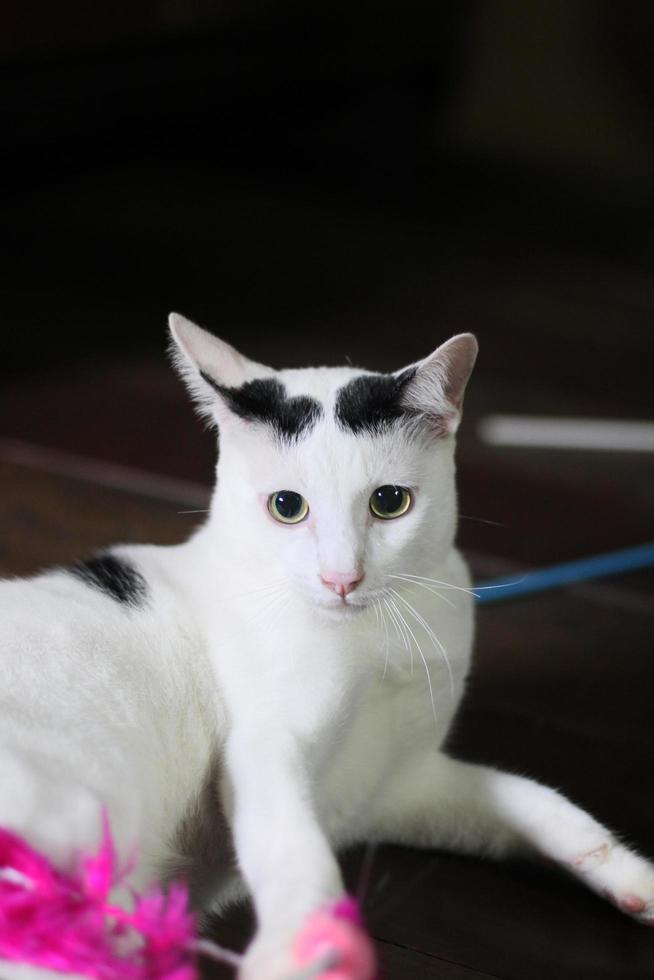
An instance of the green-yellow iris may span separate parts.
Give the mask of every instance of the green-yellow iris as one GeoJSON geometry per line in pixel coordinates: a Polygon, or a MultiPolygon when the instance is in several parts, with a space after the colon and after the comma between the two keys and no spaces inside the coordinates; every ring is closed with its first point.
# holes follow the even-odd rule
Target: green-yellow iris
{"type": "Polygon", "coordinates": [[[304,520],[309,512],[309,504],[299,493],[289,490],[283,490],[271,494],[268,499],[268,510],[272,517],[277,521],[284,524],[296,524],[304,520]]]}
{"type": "Polygon", "coordinates": [[[412,498],[408,489],[395,485],[384,485],[376,489],[371,495],[369,503],[370,509],[374,516],[384,520],[390,520],[401,516],[406,513],[411,505],[412,498]]]}

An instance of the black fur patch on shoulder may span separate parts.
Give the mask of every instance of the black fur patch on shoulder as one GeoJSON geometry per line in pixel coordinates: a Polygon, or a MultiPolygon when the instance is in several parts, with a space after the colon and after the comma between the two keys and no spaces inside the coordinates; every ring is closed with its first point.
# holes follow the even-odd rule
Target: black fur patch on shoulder
{"type": "Polygon", "coordinates": [[[239,387],[226,387],[219,384],[204,372],[200,372],[202,377],[223,399],[232,412],[245,420],[268,424],[280,438],[290,441],[298,438],[313,426],[323,412],[319,402],[310,396],[300,396],[288,397],[285,386],[277,379],[271,378],[255,379],[245,383],[239,387]]]}
{"type": "Polygon", "coordinates": [[[398,420],[409,417],[415,413],[401,405],[401,395],[404,387],[416,374],[415,368],[408,368],[399,375],[379,374],[362,375],[354,378],[338,391],[335,407],[335,416],[339,425],[356,433],[363,431],[376,432],[384,430],[398,420]]]}
{"type": "Polygon", "coordinates": [[[143,575],[125,560],[109,553],[105,553],[75,563],[67,570],[87,585],[103,593],[117,602],[134,607],[141,605],[147,597],[147,586],[143,575]]]}

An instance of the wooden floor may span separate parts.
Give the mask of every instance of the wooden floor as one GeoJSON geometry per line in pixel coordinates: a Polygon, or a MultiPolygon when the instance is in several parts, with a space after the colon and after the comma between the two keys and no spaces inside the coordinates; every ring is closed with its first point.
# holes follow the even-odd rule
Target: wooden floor
{"type": "MultiPolygon", "coordinates": [[[[495,764],[554,784],[654,858],[654,610],[651,573],[645,572],[481,608],[478,619],[477,658],[469,692],[451,740],[451,752],[465,758],[495,764]]],[[[0,575],[28,574],[50,563],[68,561],[114,540],[180,542],[199,521],[206,496],[212,461],[211,441],[201,432],[174,381],[164,379],[163,368],[149,364],[135,372],[120,366],[82,377],[81,387],[8,384],[0,396],[0,575]],[[68,418],[83,392],[84,409],[71,442],[68,418]],[[144,405],[143,388],[157,395],[156,404],[144,405]]],[[[363,875],[363,853],[345,855],[344,864],[351,890],[365,886],[365,914],[378,946],[385,980],[470,980],[489,976],[511,980],[642,980],[654,977],[654,931],[635,924],[555,869],[523,863],[496,864],[445,854],[386,847],[373,854],[371,875],[363,875]]],[[[461,539],[478,578],[646,540],[651,529],[651,465],[627,454],[617,463],[572,456],[489,450],[474,441],[474,412],[461,451],[461,539]]],[[[248,909],[237,909],[212,929],[222,943],[242,945],[252,925],[248,909]]],[[[208,967],[207,978],[227,975],[208,967]]]]}

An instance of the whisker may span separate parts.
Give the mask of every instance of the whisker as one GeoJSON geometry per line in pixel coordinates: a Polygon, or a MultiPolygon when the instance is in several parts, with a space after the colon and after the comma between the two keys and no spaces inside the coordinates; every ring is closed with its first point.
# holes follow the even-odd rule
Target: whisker
{"type": "Polygon", "coordinates": [[[204,513],[209,513],[209,509],[194,509],[190,510],[177,511],[177,514],[180,515],[197,514],[204,513]]]}
{"type": "MultiPolygon", "coordinates": [[[[427,582],[431,582],[443,588],[450,590],[462,591],[476,598],[480,598],[479,593],[483,591],[508,588],[521,584],[528,576],[525,574],[514,580],[493,585],[486,585],[474,586],[473,589],[468,589],[424,576],[419,576],[408,573],[397,575],[391,575],[390,577],[400,578],[420,584],[420,580],[427,582]]],[[[439,595],[441,594],[434,590],[435,594],[439,595]]],[[[445,597],[439,596],[446,601],[445,597]]]]}
{"type": "Polygon", "coordinates": [[[450,687],[450,697],[454,699],[454,676],[447,651],[434,631],[429,624],[413,605],[403,596],[397,596],[411,611],[429,637],[435,649],[439,651],[447,669],[450,687]]]}
{"type": "Polygon", "coordinates": [[[473,596],[478,597],[476,592],[474,590],[459,586],[449,583],[424,576],[417,575],[405,572],[403,578],[411,580],[423,580],[445,588],[466,593],[473,596]]]}
{"type": "MultiPolygon", "coordinates": [[[[411,674],[413,674],[414,668],[413,648],[409,641],[409,637],[404,624],[398,614],[392,599],[384,599],[385,604],[398,635],[405,649],[410,655],[410,664],[411,674]]],[[[384,589],[384,593],[388,593],[388,589],[384,589]]]]}
{"type": "Polygon", "coordinates": [[[437,590],[430,586],[429,586],[422,582],[413,580],[408,578],[405,575],[399,574],[390,576],[388,577],[399,579],[413,585],[419,586],[431,592],[452,608],[457,609],[457,607],[455,603],[447,597],[443,595],[437,590]]]}
{"type": "Polygon", "coordinates": [[[483,518],[476,516],[466,515],[459,513],[458,517],[461,519],[468,520],[489,525],[504,528],[508,527],[505,523],[493,520],[483,518]]]}
{"type": "Polygon", "coordinates": [[[399,641],[403,644],[404,649],[408,651],[407,641],[405,635],[400,630],[397,619],[393,615],[392,611],[389,606],[388,599],[384,598],[382,601],[387,611],[388,611],[391,622],[394,628],[399,641]]]}
{"type": "Polygon", "coordinates": [[[377,599],[374,604],[383,625],[385,638],[384,648],[385,652],[384,668],[382,675],[382,681],[385,680],[387,673],[389,661],[390,643],[388,626],[381,603],[381,599],[377,599]]]}
{"type": "Polygon", "coordinates": [[[410,640],[410,635],[403,618],[393,599],[390,595],[389,589],[383,590],[388,594],[387,605],[389,613],[400,628],[402,632],[402,636],[404,643],[404,649],[410,653],[411,675],[413,675],[414,669],[413,646],[410,640]]]}
{"type": "Polygon", "coordinates": [[[275,613],[267,624],[267,628],[270,632],[274,632],[274,630],[277,626],[280,620],[288,609],[292,600],[292,594],[289,592],[286,597],[279,602],[276,609],[273,607],[273,613],[275,613]]]}
{"type": "Polygon", "coordinates": [[[382,676],[382,680],[385,680],[388,671],[390,650],[390,640],[388,626],[381,603],[381,600],[378,600],[379,610],[384,628],[385,638],[385,657],[384,668],[382,676]]]}
{"type": "Polygon", "coordinates": [[[250,596],[254,594],[258,595],[261,598],[256,601],[265,602],[268,600],[274,600],[275,598],[290,592],[288,588],[288,583],[280,582],[265,589],[258,590],[254,590],[250,593],[241,594],[250,596]]]}
{"type": "MultiPolygon", "coordinates": [[[[292,596],[289,590],[285,589],[283,585],[279,585],[275,591],[264,597],[263,601],[259,603],[258,607],[255,611],[256,620],[258,621],[272,613],[281,606],[282,610],[286,608],[291,600],[292,596]]],[[[279,616],[273,621],[276,623],[279,616]]]]}
{"type": "Polygon", "coordinates": [[[397,597],[410,611],[425,631],[431,640],[435,648],[439,651],[446,666],[448,673],[451,699],[454,699],[454,680],[452,668],[446,651],[442,643],[429,624],[415,608],[402,596],[394,590],[392,590],[397,597]]]}
{"type": "MultiPolygon", "coordinates": [[[[436,723],[437,723],[437,715],[431,677],[426,659],[412,629],[402,614],[399,608],[395,607],[400,618],[405,624],[415,644],[426,671],[433,715],[436,723]]],[[[390,599],[391,603],[395,606],[394,600],[390,599]]],[[[399,596],[394,590],[390,590],[395,594],[399,596]]]]}
{"type": "Polygon", "coordinates": [[[515,580],[494,585],[480,586],[475,586],[475,595],[477,592],[507,588],[520,584],[528,577],[526,574],[515,580]]]}
{"type": "Polygon", "coordinates": [[[239,598],[259,594],[263,592],[269,592],[277,588],[281,589],[284,586],[288,584],[286,579],[282,578],[259,588],[254,589],[222,597],[222,601],[230,601],[239,598]]]}

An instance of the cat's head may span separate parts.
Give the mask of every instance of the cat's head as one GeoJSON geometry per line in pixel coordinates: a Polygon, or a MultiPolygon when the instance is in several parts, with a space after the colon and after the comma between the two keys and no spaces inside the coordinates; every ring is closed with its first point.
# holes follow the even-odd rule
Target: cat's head
{"type": "Polygon", "coordinates": [[[276,370],[251,361],[224,342],[174,313],[170,319],[174,358],[200,412],[220,429],[220,461],[212,517],[224,528],[225,540],[242,542],[242,553],[272,580],[282,578],[309,602],[338,615],[368,606],[393,584],[392,575],[422,574],[436,567],[449,551],[455,532],[454,435],[459,423],[464,390],[476,357],[478,344],[470,333],[453,337],[427,357],[392,374],[378,374],[348,367],[276,370]]]}

